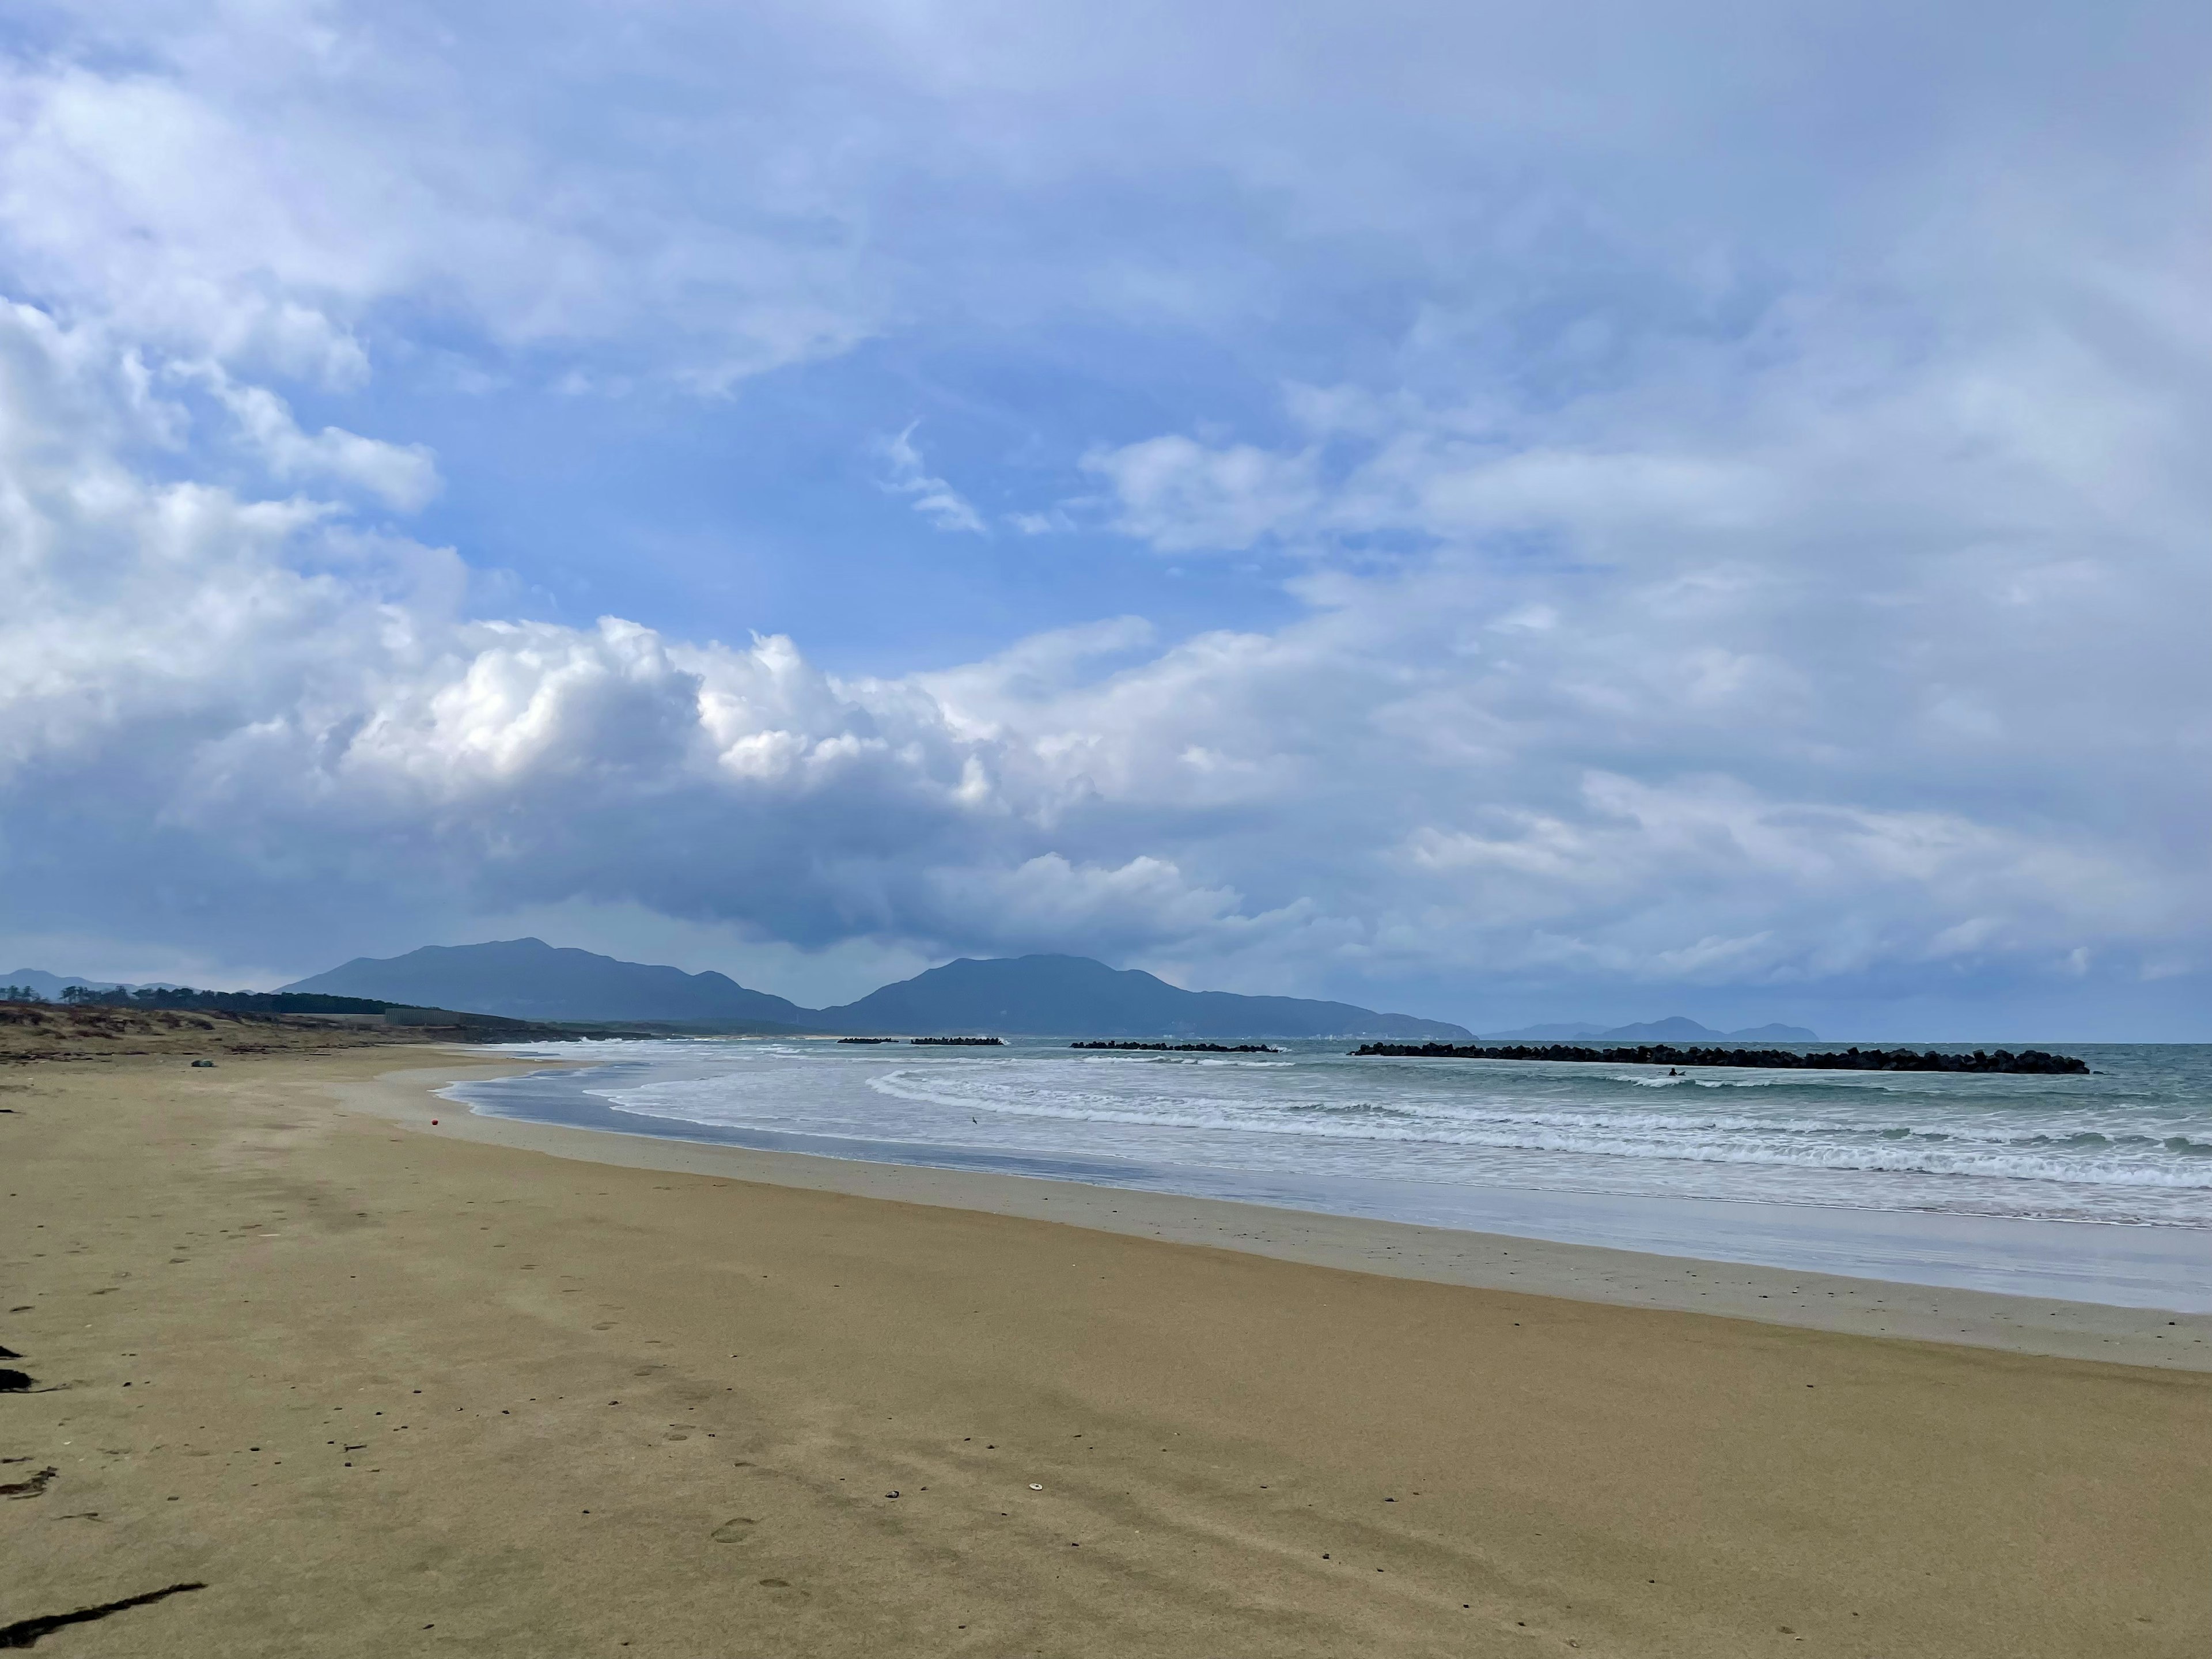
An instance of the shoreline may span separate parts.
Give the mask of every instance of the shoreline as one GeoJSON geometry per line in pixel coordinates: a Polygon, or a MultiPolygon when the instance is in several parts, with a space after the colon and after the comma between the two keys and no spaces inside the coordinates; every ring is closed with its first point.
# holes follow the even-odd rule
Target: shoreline
{"type": "Polygon", "coordinates": [[[690,1174],[1044,1221],[1133,1237],[1242,1252],[1304,1265],[1620,1307],[1701,1314],[1838,1334],[1954,1344],[2032,1355],[2212,1372],[2212,1315],[1880,1279],[1377,1218],[1047,1177],[749,1148],[668,1134],[566,1126],[485,1113],[434,1092],[451,1083],[589,1066],[592,1061],[475,1061],[451,1066],[408,1067],[340,1089],[339,1097],[354,1107],[444,1135],[606,1165],[690,1174]]]}

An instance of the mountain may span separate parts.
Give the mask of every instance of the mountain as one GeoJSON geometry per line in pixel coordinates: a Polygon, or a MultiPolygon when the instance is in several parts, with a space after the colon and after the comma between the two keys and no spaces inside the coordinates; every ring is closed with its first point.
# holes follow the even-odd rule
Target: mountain
{"type": "Polygon", "coordinates": [[[744,988],[719,972],[688,974],[675,967],[640,964],[528,939],[451,947],[426,947],[389,959],[356,958],[340,967],[282,988],[284,991],[341,995],[538,1020],[698,1022],[785,1030],[814,1024],[813,1014],[784,999],[744,988]]]}
{"type": "Polygon", "coordinates": [[[116,988],[116,982],[88,981],[76,976],[64,976],[37,969],[20,969],[0,976],[0,986],[27,986],[48,1001],[58,1001],[63,989],[71,987],[106,989],[116,988]]]}
{"type": "Polygon", "coordinates": [[[1776,1042],[1818,1042],[1820,1037],[1808,1029],[1775,1023],[1724,1033],[1684,1017],[1676,1016],[1657,1021],[1606,1028],[1583,1021],[1536,1025],[1488,1036],[1484,1040],[1526,1042],[1570,1042],[1594,1039],[1635,1043],[1708,1043],[1722,1040],[1776,1042]]]}
{"type": "Polygon", "coordinates": [[[1656,1021],[1635,1024],[1608,1029],[1597,1034],[1601,1040],[1637,1043],[1688,1043],[1708,1042],[1727,1037],[1729,1034],[1717,1030],[1684,1017],[1675,1016],[1656,1021]]]}
{"type": "Polygon", "coordinates": [[[1182,990],[1140,970],[1115,970],[1089,958],[1037,954],[1014,959],[961,959],[812,1016],[822,1026],[842,1031],[927,1034],[950,1032],[1194,1038],[1340,1036],[1468,1039],[1472,1034],[1458,1025],[1327,1001],[1182,990]]]}
{"type": "Polygon", "coordinates": [[[1711,1042],[1716,1041],[1818,1042],[1816,1034],[1805,1028],[1774,1024],[1726,1032],[1717,1030],[1679,1015],[1657,1021],[1608,1029],[1599,1034],[1601,1039],[1638,1043],[1711,1042]]]}

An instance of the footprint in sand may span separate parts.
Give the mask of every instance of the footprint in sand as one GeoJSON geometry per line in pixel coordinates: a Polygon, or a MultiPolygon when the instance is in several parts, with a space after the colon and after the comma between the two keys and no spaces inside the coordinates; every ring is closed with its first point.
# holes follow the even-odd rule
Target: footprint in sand
{"type": "Polygon", "coordinates": [[[751,1529],[758,1523],[750,1517],[734,1517],[714,1529],[710,1535],[713,1540],[722,1543],[735,1543],[744,1541],[750,1536],[751,1529]]]}

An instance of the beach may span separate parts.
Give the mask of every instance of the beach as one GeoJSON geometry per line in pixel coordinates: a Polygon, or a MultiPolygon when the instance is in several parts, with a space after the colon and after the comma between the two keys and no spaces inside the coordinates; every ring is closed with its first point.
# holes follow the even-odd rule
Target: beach
{"type": "Polygon", "coordinates": [[[0,1628],[198,1584],[39,1638],[55,1654],[1215,1655],[1491,1654],[2201,1655],[2212,1634],[2212,1389],[2205,1318],[1894,1287],[1144,1194],[649,1140],[464,1116],[431,1085],[501,1066],[421,1047],[232,1054],[195,1070],[180,1048],[0,1069],[7,1346],[31,1385],[0,1399],[0,1482],[38,1488],[0,1502],[0,1628]]]}

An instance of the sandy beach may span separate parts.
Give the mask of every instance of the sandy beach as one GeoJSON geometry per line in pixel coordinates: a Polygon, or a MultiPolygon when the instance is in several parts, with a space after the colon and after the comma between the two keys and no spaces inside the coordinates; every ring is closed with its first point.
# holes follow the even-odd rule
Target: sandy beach
{"type": "Polygon", "coordinates": [[[1215,1655],[2201,1655],[2212,1639],[2212,1386],[2205,1321],[1761,1273],[1142,1194],[683,1146],[464,1118],[428,1091],[483,1059],[392,1047],[231,1054],[194,1070],[182,1037],[162,1052],[0,1067],[5,1217],[0,1340],[28,1386],[0,1395],[0,1635],[58,1654],[1215,1655]],[[191,1584],[93,1620],[66,1616],[191,1584]]]}

